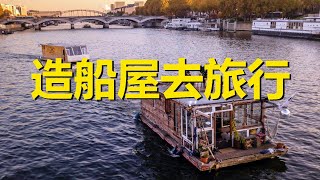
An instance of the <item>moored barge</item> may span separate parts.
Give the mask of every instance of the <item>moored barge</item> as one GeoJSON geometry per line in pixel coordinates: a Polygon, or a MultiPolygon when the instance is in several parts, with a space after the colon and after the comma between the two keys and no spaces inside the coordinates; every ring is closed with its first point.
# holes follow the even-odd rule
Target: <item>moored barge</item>
{"type": "Polygon", "coordinates": [[[313,17],[306,17],[302,20],[277,19],[258,19],[253,21],[252,24],[252,30],[253,34],[258,35],[263,35],[276,36],[283,37],[302,38],[318,40],[320,40],[320,16],[315,16],[313,17]]]}
{"type": "MultiPolygon", "coordinates": [[[[243,99],[235,97],[228,100],[221,99],[215,100],[208,100],[204,99],[197,100],[189,98],[185,99],[166,99],[163,93],[168,88],[168,84],[159,84],[160,99],[155,100],[151,99],[146,99],[141,101],[141,120],[163,139],[173,147],[176,153],[178,148],[181,154],[185,158],[201,171],[205,171],[227,167],[283,155],[287,153],[288,149],[283,143],[275,143],[269,140],[267,131],[266,118],[266,109],[275,107],[274,103],[269,102],[266,98],[256,101],[250,95],[243,99]]],[[[204,88],[204,83],[194,85],[201,92],[204,88]]]]}

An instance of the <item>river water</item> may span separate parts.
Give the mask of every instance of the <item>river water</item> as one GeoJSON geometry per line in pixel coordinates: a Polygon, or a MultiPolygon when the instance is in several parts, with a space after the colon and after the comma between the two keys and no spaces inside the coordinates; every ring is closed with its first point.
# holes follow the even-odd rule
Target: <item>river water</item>
{"type": "MultiPolygon", "coordinates": [[[[36,32],[32,31],[19,32],[8,36],[0,36],[0,179],[162,179],[305,179],[317,179],[320,173],[320,93],[320,42],[300,39],[293,39],[259,36],[253,36],[249,33],[224,34],[214,33],[172,31],[161,29],[78,29],[76,30],[56,30],[36,32]],[[290,72],[292,76],[291,80],[286,83],[286,96],[298,92],[290,106],[292,114],[288,120],[283,120],[280,125],[277,140],[284,142],[290,147],[289,153],[283,157],[222,169],[216,172],[207,173],[201,173],[184,159],[170,157],[167,152],[168,145],[144,125],[133,120],[134,115],[140,110],[140,101],[117,100],[112,102],[105,100],[100,102],[94,101],[52,101],[39,98],[37,101],[32,100],[31,93],[34,88],[34,83],[31,79],[31,74],[37,72],[31,61],[41,54],[40,43],[59,43],[86,44],[93,60],[100,59],[111,59],[115,61],[115,70],[119,73],[119,60],[124,59],[159,59],[161,70],[164,63],[176,63],[179,57],[184,57],[188,59],[188,63],[198,63],[205,64],[210,57],[215,57],[221,63],[225,57],[231,57],[237,60],[246,60],[251,64],[255,58],[270,59],[287,59],[290,63],[290,68],[277,70],[290,72]]],[[[274,83],[263,83],[264,91],[272,90],[274,83]]]]}

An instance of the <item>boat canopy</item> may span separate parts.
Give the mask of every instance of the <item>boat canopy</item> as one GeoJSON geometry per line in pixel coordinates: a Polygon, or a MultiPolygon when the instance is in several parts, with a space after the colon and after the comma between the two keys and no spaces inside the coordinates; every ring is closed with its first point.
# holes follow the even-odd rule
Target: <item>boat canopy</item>
{"type": "Polygon", "coordinates": [[[41,44],[42,48],[42,54],[45,59],[52,59],[59,58],[63,58],[65,62],[76,62],[80,61],[84,58],[90,59],[90,57],[86,45],[75,45],[60,43],[50,43],[48,44],[41,44]]]}

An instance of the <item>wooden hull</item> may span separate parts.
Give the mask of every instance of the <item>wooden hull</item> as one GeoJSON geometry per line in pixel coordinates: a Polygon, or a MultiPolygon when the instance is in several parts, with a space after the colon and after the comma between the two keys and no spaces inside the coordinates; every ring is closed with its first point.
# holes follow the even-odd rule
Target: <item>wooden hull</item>
{"type": "MultiPolygon", "coordinates": [[[[241,164],[248,163],[264,159],[274,158],[275,157],[284,155],[287,153],[288,149],[281,151],[274,152],[273,154],[260,154],[260,151],[275,146],[274,144],[269,144],[259,148],[255,148],[250,150],[241,150],[229,148],[229,152],[219,152],[215,155],[216,159],[215,161],[211,161],[207,164],[200,161],[200,159],[192,155],[188,151],[184,149],[182,156],[186,159],[201,171],[217,170],[221,168],[228,167],[241,164]]],[[[181,144],[181,142],[176,141],[174,137],[173,139],[167,132],[163,130],[157,125],[152,122],[142,115],[141,120],[145,124],[161,137],[164,140],[168,143],[174,148],[177,144],[181,144]]]]}

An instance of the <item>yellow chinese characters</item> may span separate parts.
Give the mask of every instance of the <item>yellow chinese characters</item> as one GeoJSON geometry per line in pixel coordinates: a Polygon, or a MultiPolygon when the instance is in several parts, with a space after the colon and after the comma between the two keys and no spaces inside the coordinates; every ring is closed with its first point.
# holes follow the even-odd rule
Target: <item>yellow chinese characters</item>
{"type": "MultiPolygon", "coordinates": [[[[276,80],[276,93],[272,94],[268,94],[268,99],[271,100],[279,100],[283,98],[284,94],[284,81],[286,80],[290,80],[291,78],[291,74],[289,73],[278,73],[275,72],[271,73],[265,73],[265,79],[268,80],[276,80]]],[[[285,68],[289,67],[289,62],[287,61],[275,61],[269,60],[267,61],[266,62],[266,67],[269,68],[285,68]]]]}
{"type": "MultiPolygon", "coordinates": [[[[289,72],[276,72],[270,68],[285,68],[289,67],[289,62],[285,60],[270,60],[264,61],[258,58],[247,67],[247,62],[243,61],[235,61],[230,58],[226,58],[220,66],[214,58],[209,58],[209,63],[202,67],[198,64],[188,64],[184,58],[179,58],[178,64],[166,64],[162,67],[166,71],[176,71],[178,75],[164,76],[160,78],[162,83],[168,83],[163,92],[166,99],[181,98],[193,98],[198,100],[204,96],[209,100],[214,100],[222,98],[227,100],[236,96],[242,99],[246,98],[248,91],[243,87],[247,84],[248,88],[253,88],[253,98],[257,100],[261,99],[261,86],[263,78],[268,81],[275,81],[276,85],[276,89],[275,93],[267,93],[268,100],[279,100],[283,98],[285,81],[290,80],[291,76],[289,72]],[[246,67],[252,74],[248,80],[244,79],[249,76],[247,76],[244,70],[246,67]]],[[[95,96],[95,100],[99,101],[105,98],[112,101],[116,99],[116,88],[117,72],[114,71],[114,62],[111,60],[97,60],[95,64],[85,59],[77,63],[76,71],[74,79],[75,85],[75,90],[74,95],[71,91],[71,82],[73,75],[70,63],[65,63],[59,58],[54,61],[49,59],[44,66],[39,60],[34,60],[33,63],[37,70],[43,70],[42,74],[32,74],[32,78],[35,82],[35,88],[31,95],[34,100],[40,97],[47,99],[53,99],[70,100],[74,97],[78,100],[92,100],[95,96]],[[43,85],[44,81],[46,86],[44,91],[43,85]]],[[[159,62],[156,60],[120,60],[120,86],[118,92],[119,99],[159,99],[160,95],[158,91],[159,80],[157,80],[159,71],[159,62]]]]}
{"type": "Polygon", "coordinates": [[[102,98],[107,98],[110,100],[115,100],[115,79],[113,79],[117,77],[117,74],[114,70],[114,64],[112,60],[97,60],[97,65],[96,70],[94,75],[96,79],[95,84],[95,96],[96,100],[102,100],[102,98]],[[107,67],[107,71],[106,75],[110,78],[105,78],[101,79],[101,78],[103,74],[103,67],[107,67]],[[103,87],[106,86],[108,87],[108,91],[103,91],[103,87]]]}
{"type": "Polygon", "coordinates": [[[192,97],[196,99],[200,99],[202,96],[199,92],[192,84],[192,83],[203,82],[203,77],[201,76],[191,76],[190,71],[200,71],[200,65],[198,64],[186,64],[186,59],[182,58],[180,58],[178,64],[165,64],[164,66],[164,70],[167,71],[178,71],[178,75],[176,76],[162,76],[161,79],[162,82],[168,82],[173,84],[164,92],[164,94],[167,99],[178,98],[188,98],[192,97]],[[185,84],[186,91],[180,91],[178,90],[179,88],[182,84],[185,84]]]}
{"type": "Polygon", "coordinates": [[[118,94],[121,99],[127,98],[128,99],[158,99],[159,97],[158,89],[157,84],[158,86],[158,81],[154,78],[158,77],[158,73],[159,69],[157,60],[121,60],[121,73],[120,88],[118,94]]]}
{"type": "Polygon", "coordinates": [[[215,74],[215,71],[220,71],[220,66],[214,58],[210,58],[209,60],[209,64],[207,64],[205,65],[205,69],[207,72],[207,78],[206,82],[207,82],[205,91],[204,93],[208,100],[209,99],[218,99],[221,97],[222,83],[222,78],[220,74],[215,74]],[[214,93],[212,93],[212,91],[214,88],[214,93]]]}
{"type": "Polygon", "coordinates": [[[71,82],[70,84],[71,79],[73,76],[72,72],[65,70],[70,70],[71,68],[71,64],[69,63],[63,63],[61,57],[60,59],[56,59],[55,63],[51,60],[47,61],[45,66],[43,68],[43,66],[39,60],[34,60],[33,63],[38,70],[44,70],[43,74],[32,74],[32,79],[35,80],[35,89],[32,93],[32,97],[35,101],[39,96],[47,99],[64,100],[68,100],[72,99],[71,86],[71,82]],[[43,91],[43,78],[45,78],[46,90],[47,91],[43,91]]]}
{"type": "Polygon", "coordinates": [[[207,84],[205,92],[205,95],[207,99],[219,99],[221,96],[221,89],[223,89],[222,95],[224,99],[228,99],[235,96],[237,94],[240,98],[244,98],[247,94],[243,91],[242,87],[246,82],[247,81],[243,78],[242,77],[239,81],[238,77],[245,74],[245,73],[243,69],[231,70],[228,69],[230,68],[245,68],[246,66],[246,62],[244,61],[234,61],[230,58],[226,58],[224,62],[221,67],[217,64],[216,60],[212,58],[213,59],[209,59],[209,64],[205,65],[205,69],[208,71],[207,84]],[[221,75],[217,74],[214,74],[214,71],[219,71],[222,73],[223,79],[223,81],[221,75]],[[231,91],[230,87],[231,85],[230,80],[232,80],[234,88],[231,91]],[[214,85],[215,92],[213,94],[212,91],[214,85]]]}
{"type": "Polygon", "coordinates": [[[113,61],[111,60],[97,60],[95,73],[94,70],[94,64],[86,59],[84,59],[80,62],[77,62],[77,67],[75,80],[76,84],[75,98],[80,100],[83,92],[87,92],[83,96],[83,100],[91,100],[95,94],[95,99],[99,101],[103,98],[107,98],[110,100],[115,100],[115,79],[118,73],[114,72],[113,61]],[[101,79],[103,72],[104,67],[108,68],[106,75],[110,78],[105,78],[101,79]],[[107,91],[103,91],[103,87],[107,87],[105,86],[109,87],[107,91]]]}
{"type": "Polygon", "coordinates": [[[261,59],[257,58],[256,61],[251,64],[248,68],[251,73],[254,73],[252,77],[249,79],[248,83],[249,87],[254,88],[254,99],[259,100],[261,97],[261,78],[263,77],[264,73],[261,69],[259,69],[264,63],[261,59]]]}
{"type": "Polygon", "coordinates": [[[84,59],[80,62],[77,62],[76,76],[75,79],[76,84],[75,97],[79,101],[81,97],[84,90],[87,93],[83,95],[83,98],[86,100],[91,100],[93,97],[94,88],[93,86],[94,82],[93,73],[93,64],[92,62],[88,62],[88,59],[84,59]]]}

